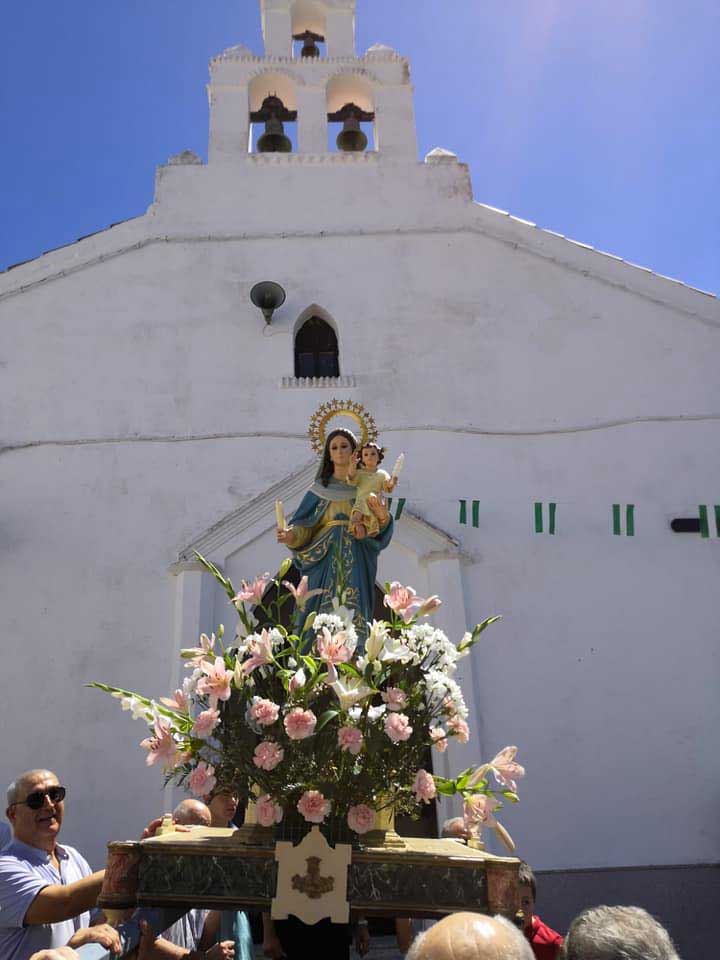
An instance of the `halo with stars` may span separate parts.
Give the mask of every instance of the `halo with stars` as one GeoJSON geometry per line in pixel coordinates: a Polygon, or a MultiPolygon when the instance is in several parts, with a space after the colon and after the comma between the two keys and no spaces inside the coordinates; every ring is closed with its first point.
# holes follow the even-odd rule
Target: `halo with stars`
{"type": "Polygon", "coordinates": [[[358,426],[361,432],[360,446],[376,441],[378,436],[378,430],[374,419],[361,403],[350,400],[343,401],[334,399],[320,405],[310,419],[308,434],[313,449],[318,455],[323,452],[328,434],[328,424],[334,419],[342,416],[351,418],[358,426]]]}

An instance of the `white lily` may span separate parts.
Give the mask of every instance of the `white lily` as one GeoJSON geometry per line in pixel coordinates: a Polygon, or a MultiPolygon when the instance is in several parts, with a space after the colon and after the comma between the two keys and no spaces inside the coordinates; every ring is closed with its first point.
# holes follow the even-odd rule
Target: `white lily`
{"type": "Polygon", "coordinates": [[[368,635],[366,646],[366,656],[369,661],[378,660],[385,646],[389,633],[387,625],[384,621],[373,620],[368,635]]]}
{"type": "Polygon", "coordinates": [[[337,597],[332,599],[333,612],[336,616],[340,617],[344,624],[346,629],[352,626],[354,621],[354,612],[340,603],[337,597]]]}
{"type": "Polygon", "coordinates": [[[334,692],[338,698],[341,710],[346,711],[355,704],[365,699],[373,693],[372,689],[366,685],[362,679],[352,676],[340,678],[334,664],[328,662],[328,670],[326,682],[334,692]]]}

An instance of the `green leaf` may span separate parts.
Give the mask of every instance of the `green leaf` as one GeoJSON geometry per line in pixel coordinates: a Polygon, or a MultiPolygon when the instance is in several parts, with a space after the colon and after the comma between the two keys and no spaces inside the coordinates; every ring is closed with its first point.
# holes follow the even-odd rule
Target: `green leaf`
{"type": "Polygon", "coordinates": [[[444,780],[442,783],[438,783],[436,778],[436,789],[441,795],[452,796],[457,793],[457,788],[455,780],[444,780]]]}
{"type": "Polygon", "coordinates": [[[509,791],[502,791],[502,796],[504,797],[512,803],[519,803],[519,798],[517,794],[513,792],[508,790],[509,791]]]}
{"type": "Polygon", "coordinates": [[[314,659],[314,658],[308,655],[302,655],[301,659],[303,663],[307,668],[312,678],[316,676],[320,668],[314,659]]]}
{"type": "Polygon", "coordinates": [[[216,566],[197,551],[193,551],[198,560],[221,584],[230,598],[231,599],[235,596],[236,592],[230,580],[224,576],[216,566]]]}
{"type": "Polygon", "coordinates": [[[339,715],[339,710],[328,710],[323,713],[319,719],[314,732],[317,733],[325,727],[331,720],[339,715]]]}
{"type": "Polygon", "coordinates": [[[345,673],[343,674],[350,675],[362,679],[362,674],[359,670],[348,663],[341,663],[337,665],[338,672],[345,673]]]}

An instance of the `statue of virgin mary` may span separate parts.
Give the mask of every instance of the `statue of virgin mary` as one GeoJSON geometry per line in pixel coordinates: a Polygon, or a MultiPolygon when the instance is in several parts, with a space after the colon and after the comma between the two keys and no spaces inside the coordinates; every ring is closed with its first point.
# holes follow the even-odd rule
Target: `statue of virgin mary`
{"type": "MultiPolygon", "coordinates": [[[[292,551],[294,564],[308,579],[309,590],[323,591],[309,598],[302,614],[303,621],[310,611],[333,612],[333,598],[340,596],[343,604],[354,611],[354,624],[362,641],[367,634],[367,621],[372,619],[376,573],[379,553],[389,544],[393,534],[393,520],[382,499],[371,499],[369,505],[379,522],[378,535],[368,536],[364,527],[351,525],[351,517],[356,491],[347,481],[351,463],[358,445],[355,435],[348,429],[340,428],[331,431],[326,438],[315,481],[290,520],[290,526],[278,532],[278,541],[287,545],[292,551]]],[[[295,628],[301,627],[303,622],[296,618],[295,628]]]]}

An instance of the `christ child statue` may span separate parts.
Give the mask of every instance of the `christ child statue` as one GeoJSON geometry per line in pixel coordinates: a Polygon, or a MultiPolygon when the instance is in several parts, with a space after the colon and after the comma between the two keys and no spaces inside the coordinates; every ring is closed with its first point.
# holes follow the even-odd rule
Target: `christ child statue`
{"type": "Polygon", "coordinates": [[[380,469],[379,465],[384,458],[384,450],[377,443],[369,442],[361,447],[358,456],[358,462],[353,461],[348,472],[347,483],[356,487],[356,497],[351,516],[351,525],[357,530],[364,528],[368,537],[378,536],[380,522],[369,506],[369,498],[393,491],[397,483],[397,478],[380,469]]]}

